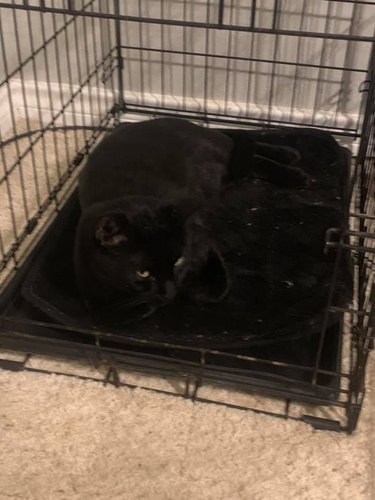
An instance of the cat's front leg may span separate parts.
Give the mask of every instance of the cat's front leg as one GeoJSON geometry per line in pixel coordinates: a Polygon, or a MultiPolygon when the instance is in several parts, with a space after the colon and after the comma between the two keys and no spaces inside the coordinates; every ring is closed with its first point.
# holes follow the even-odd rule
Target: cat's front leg
{"type": "Polygon", "coordinates": [[[193,214],[187,221],[185,225],[185,239],[183,253],[181,257],[176,261],[174,268],[174,276],[177,289],[184,295],[194,302],[200,304],[217,302],[223,299],[227,294],[229,287],[229,281],[224,262],[218,249],[203,221],[204,217],[199,214],[193,214]]]}

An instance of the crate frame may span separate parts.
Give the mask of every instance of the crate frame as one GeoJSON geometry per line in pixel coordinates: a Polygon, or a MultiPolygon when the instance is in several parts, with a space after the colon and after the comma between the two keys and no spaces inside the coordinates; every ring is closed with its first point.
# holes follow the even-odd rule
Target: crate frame
{"type": "MultiPolygon", "coordinates": [[[[349,226],[336,237],[334,231],[327,234],[326,248],[336,248],[336,271],[343,251],[350,249],[356,266],[354,303],[351,307],[339,309],[328,303],[325,321],[333,314],[341,314],[350,324],[350,331],[341,332],[350,352],[350,361],[346,374],[341,371],[325,373],[344,382],[335,399],[316,383],[318,375],[324,373],[318,367],[326,329],[323,323],[315,366],[298,368],[311,371],[313,394],[305,394],[295,380],[287,381],[293,387],[286,388],[264,370],[264,360],[242,358],[243,362],[257,365],[255,376],[248,369],[234,375],[222,367],[217,373],[206,361],[208,356],[225,357],[225,353],[212,352],[208,349],[190,349],[195,362],[179,361],[142,355],[142,346],[150,343],[126,337],[112,338],[119,346],[114,350],[104,346],[109,332],[80,331],[91,338],[91,346],[50,339],[51,332],[70,329],[47,323],[23,322],[4,313],[0,314],[0,346],[26,353],[25,362],[0,360],[0,367],[16,370],[34,370],[26,365],[33,353],[84,359],[109,365],[103,381],[123,385],[117,370],[130,367],[170,377],[177,374],[185,380],[185,389],[180,395],[194,400],[222,404],[199,397],[199,389],[203,384],[213,382],[225,383],[285,400],[284,412],[263,412],[286,418],[303,420],[317,428],[354,432],[364,397],[366,368],[374,337],[375,311],[374,261],[375,217],[374,213],[375,81],[375,36],[356,33],[350,29],[348,33],[287,29],[279,24],[285,0],[272,0],[269,26],[259,26],[259,5],[253,0],[249,9],[249,22],[243,25],[234,23],[232,18],[233,2],[218,0],[214,4],[216,18],[212,20],[212,1],[203,2],[207,7],[207,19],[202,21],[142,15],[142,0],[138,1],[139,15],[126,14],[118,0],[108,0],[104,2],[71,0],[14,0],[10,2],[0,2],[0,8],[12,12],[17,41],[18,63],[13,70],[8,69],[4,37],[0,34],[0,52],[5,62],[5,78],[0,81],[0,90],[4,89],[9,102],[12,133],[9,139],[0,140],[0,157],[5,165],[2,181],[6,183],[13,170],[19,170],[21,179],[22,164],[27,154],[32,156],[36,144],[44,141],[46,132],[73,131],[78,145],[77,132],[83,129],[86,139],[69,159],[67,168],[39,205],[35,213],[26,218],[22,231],[15,231],[16,236],[9,250],[1,255],[0,276],[8,273],[2,284],[1,304],[3,309],[16,292],[36,253],[49,233],[47,229],[64,205],[74,187],[75,179],[87,156],[105,131],[125,117],[178,116],[197,121],[207,126],[229,125],[243,127],[260,126],[264,127],[302,125],[290,115],[289,119],[279,120],[271,113],[271,103],[265,117],[232,114],[225,108],[214,113],[209,106],[207,93],[203,97],[203,107],[198,111],[185,102],[179,107],[168,106],[163,98],[151,105],[145,101],[141,90],[141,102],[128,102],[126,95],[127,59],[124,55],[136,49],[143,64],[143,53],[155,51],[160,55],[162,67],[167,55],[204,58],[204,71],[207,79],[210,58],[220,58],[226,62],[229,75],[231,62],[242,58],[232,55],[229,41],[227,54],[217,56],[205,51],[180,51],[161,47],[157,49],[142,45],[132,46],[123,42],[123,24],[136,23],[141,33],[144,26],[157,25],[162,30],[172,26],[205,31],[207,50],[210,32],[219,32],[236,33],[243,32],[271,36],[275,47],[279,36],[293,37],[297,40],[309,38],[322,40],[323,50],[327,50],[329,40],[345,41],[349,44],[364,43],[371,47],[368,65],[363,68],[308,64],[301,62],[263,60],[252,57],[244,58],[248,62],[271,64],[269,75],[274,81],[278,64],[296,68],[308,66],[323,71],[357,72],[363,76],[361,108],[356,122],[349,127],[332,124],[318,126],[345,140],[357,140],[358,150],[353,159],[352,200],[349,226]],[[86,52],[92,36],[87,30],[100,22],[101,54],[97,54],[93,68],[86,62],[86,74],[78,74],[78,85],[74,85],[70,74],[70,95],[62,107],[36,130],[32,129],[27,109],[26,88],[23,74],[28,65],[33,65],[34,75],[38,81],[38,71],[34,63],[36,57],[44,55],[47,93],[51,102],[50,74],[48,50],[54,50],[58,58],[62,40],[68,48],[67,30],[79,19],[84,30],[82,43],[75,30],[75,61],[85,62],[79,51],[79,43],[86,52]],[[42,27],[46,15],[53,20],[54,32],[48,37],[43,31],[41,44],[37,47],[31,42],[31,52],[27,58],[22,58],[17,31],[19,11],[25,13],[31,35],[30,13],[39,13],[42,27]],[[291,416],[289,409],[291,400],[345,409],[344,422],[302,414],[299,418],[291,416]],[[27,131],[19,135],[12,100],[14,76],[19,78],[24,103],[27,131]],[[74,113],[86,90],[88,95],[84,105],[92,112],[99,108],[95,124],[74,122],[74,113]],[[3,147],[14,142],[17,148],[17,160],[10,168],[2,155],[3,147]],[[92,83],[110,85],[112,98],[105,94],[95,102],[92,83]],[[18,149],[18,140],[29,139],[29,146],[22,154],[18,149]],[[30,326],[38,327],[46,335],[34,336],[27,331],[30,326]],[[68,124],[64,114],[71,107],[73,111],[73,124],[68,124]],[[63,23],[58,29],[55,21],[63,16],[63,23]],[[141,349],[135,353],[133,349],[135,344],[141,349]],[[109,44],[109,50],[104,54],[104,47],[109,44]]],[[[353,4],[353,14],[358,5],[375,6],[374,1],[327,0],[327,15],[335,4],[353,4]]],[[[180,346],[163,344],[154,347],[165,349],[185,350],[180,346]]],[[[59,81],[59,91],[62,103],[67,89],[59,81]]],[[[332,294],[335,286],[335,273],[332,280],[332,294]]],[[[187,2],[182,0],[185,16],[187,2]]],[[[302,19],[305,5],[304,1],[300,14],[302,19]]],[[[161,0],[160,13],[165,14],[161,0]]],[[[165,82],[160,88],[166,94],[165,82]]],[[[308,125],[317,126],[313,119],[308,125]]]]}

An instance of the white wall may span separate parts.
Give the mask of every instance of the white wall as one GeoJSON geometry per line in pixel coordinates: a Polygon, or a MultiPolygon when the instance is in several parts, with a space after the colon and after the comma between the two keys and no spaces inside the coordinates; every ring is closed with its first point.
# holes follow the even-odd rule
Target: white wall
{"type": "MultiPolygon", "coordinates": [[[[127,101],[140,104],[164,103],[177,109],[186,106],[200,111],[205,107],[220,113],[265,118],[270,112],[274,118],[282,120],[290,119],[310,124],[336,126],[355,126],[361,98],[358,89],[365,76],[361,73],[341,71],[341,68],[366,68],[370,49],[369,43],[231,31],[124,22],[120,25],[123,44],[136,49],[124,49],[125,63],[124,78],[127,101]],[[140,46],[152,48],[204,53],[211,56],[189,56],[137,50],[140,46]],[[296,66],[285,64],[272,64],[276,61],[335,66],[337,70],[296,66]],[[217,56],[227,56],[267,60],[271,62],[226,60],[217,56]]],[[[78,18],[53,44],[35,58],[36,73],[31,60],[15,77],[33,81],[63,82],[73,86],[82,81],[114,44],[114,22],[78,18]],[[49,67],[49,79],[47,75],[46,59],[49,67]]],[[[277,19],[277,26],[282,29],[372,36],[375,22],[375,10],[374,6],[317,0],[279,0],[280,14],[277,19]]],[[[34,48],[43,42],[42,25],[47,38],[64,23],[64,15],[29,13],[0,9],[8,71],[18,67],[16,31],[20,42],[21,60],[30,55],[30,32],[28,22],[30,18],[34,48]]],[[[120,2],[121,14],[203,22],[216,22],[219,14],[219,0],[163,0],[132,0],[120,2]]],[[[225,0],[224,23],[245,26],[249,25],[251,17],[250,0],[225,0]]],[[[256,10],[255,27],[272,28],[274,0],[257,0],[261,7],[256,10]]],[[[90,80],[91,86],[110,91],[116,84],[111,80],[105,85],[100,81],[101,71],[90,80]]],[[[94,0],[92,8],[113,11],[114,2],[105,0],[94,0]]],[[[0,53],[0,82],[4,74],[4,61],[0,53]]],[[[50,103],[56,107],[64,103],[54,97],[50,103]]],[[[36,94],[27,98],[35,104],[36,94]]],[[[77,9],[84,0],[75,2],[77,9]]]]}
{"type": "MultiPolygon", "coordinates": [[[[61,124],[64,117],[70,123],[82,123],[83,115],[87,116],[86,124],[90,123],[90,114],[97,116],[99,105],[103,108],[101,115],[110,105],[103,101],[103,91],[109,93],[109,84],[105,85],[100,81],[103,71],[110,62],[108,58],[106,64],[101,64],[114,44],[113,33],[105,29],[107,22],[92,18],[73,17],[62,14],[30,12],[0,8],[0,28],[2,35],[0,39],[0,82],[4,81],[8,75],[12,75],[8,83],[0,86],[0,134],[7,135],[14,129],[19,134],[19,126],[27,111],[31,119],[38,122],[37,126],[46,125],[64,107],[65,111],[56,124],[61,124]],[[74,93],[78,93],[73,102],[69,103],[74,93]],[[47,40],[47,49],[42,48],[47,40]],[[34,51],[35,57],[29,58],[34,51]],[[76,121],[72,116],[77,114],[76,121]]],[[[90,0],[76,0],[77,7],[90,0]]]]}
{"type": "MultiPolygon", "coordinates": [[[[141,90],[157,97],[161,94],[176,96],[186,95],[199,101],[204,97],[223,112],[243,114],[248,113],[254,116],[266,115],[270,104],[274,112],[285,120],[293,107],[293,116],[297,119],[307,114],[307,122],[314,116],[313,109],[320,111],[316,115],[318,123],[324,124],[325,117],[333,125],[356,119],[360,101],[359,86],[366,76],[360,73],[343,72],[340,68],[366,69],[370,51],[370,44],[340,40],[329,40],[257,33],[236,32],[227,30],[213,30],[208,33],[206,29],[147,25],[129,22],[123,25],[122,34],[125,45],[208,53],[213,57],[185,56],[126,50],[127,68],[125,79],[127,90],[137,93],[141,90]],[[317,65],[334,66],[339,70],[300,67],[269,62],[229,61],[215,57],[220,55],[317,65]]],[[[322,1],[280,0],[281,14],[277,19],[277,26],[281,29],[372,36],[375,22],[375,10],[373,6],[322,1]]],[[[173,1],[164,2],[164,12],[160,11],[162,3],[149,0],[142,2],[141,12],[138,2],[123,2],[123,14],[182,19],[198,22],[217,22],[219,1],[211,2],[208,10],[206,1],[193,1],[189,2],[173,1]]],[[[250,0],[225,1],[234,7],[224,10],[224,23],[245,26],[249,25],[251,16],[250,0]]],[[[257,1],[262,7],[256,11],[255,27],[268,29],[272,27],[274,0],[257,1]]]]}

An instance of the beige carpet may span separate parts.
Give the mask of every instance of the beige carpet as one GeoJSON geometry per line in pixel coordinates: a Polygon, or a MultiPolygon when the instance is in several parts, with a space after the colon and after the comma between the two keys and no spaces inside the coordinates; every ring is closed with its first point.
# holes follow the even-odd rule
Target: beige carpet
{"type": "MultiPolygon", "coordinates": [[[[369,388],[358,430],[351,436],[329,432],[315,431],[305,424],[207,404],[196,403],[139,389],[117,388],[63,376],[34,373],[0,371],[0,450],[0,498],[44,500],[86,499],[121,500],[147,499],[196,500],[201,499],[292,500],[371,500],[375,498],[373,478],[375,471],[375,397],[369,388]]],[[[58,368],[65,365],[37,357],[34,367],[58,368]]],[[[71,371],[92,376],[94,370],[71,364],[71,371]]],[[[9,357],[8,353],[0,352],[0,357],[9,357]]],[[[374,383],[375,371],[372,367],[372,379],[374,383]]],[[[130,380],[124,373],[121,379],[130,380]]]]}

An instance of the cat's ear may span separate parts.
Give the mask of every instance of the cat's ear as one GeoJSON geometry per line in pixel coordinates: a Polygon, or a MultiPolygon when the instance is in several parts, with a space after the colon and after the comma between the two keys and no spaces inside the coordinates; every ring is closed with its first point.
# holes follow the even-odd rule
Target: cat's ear
{"type": "Polygon", "coordinates": [[[128,240],[127,236],[124,233],[124,224],[122,219],[120,215],[108,215],[102,217],[98,219],[95,229],[95,238],[102,246],[107,247],[115,247],[124,242],[128,240]]]}

